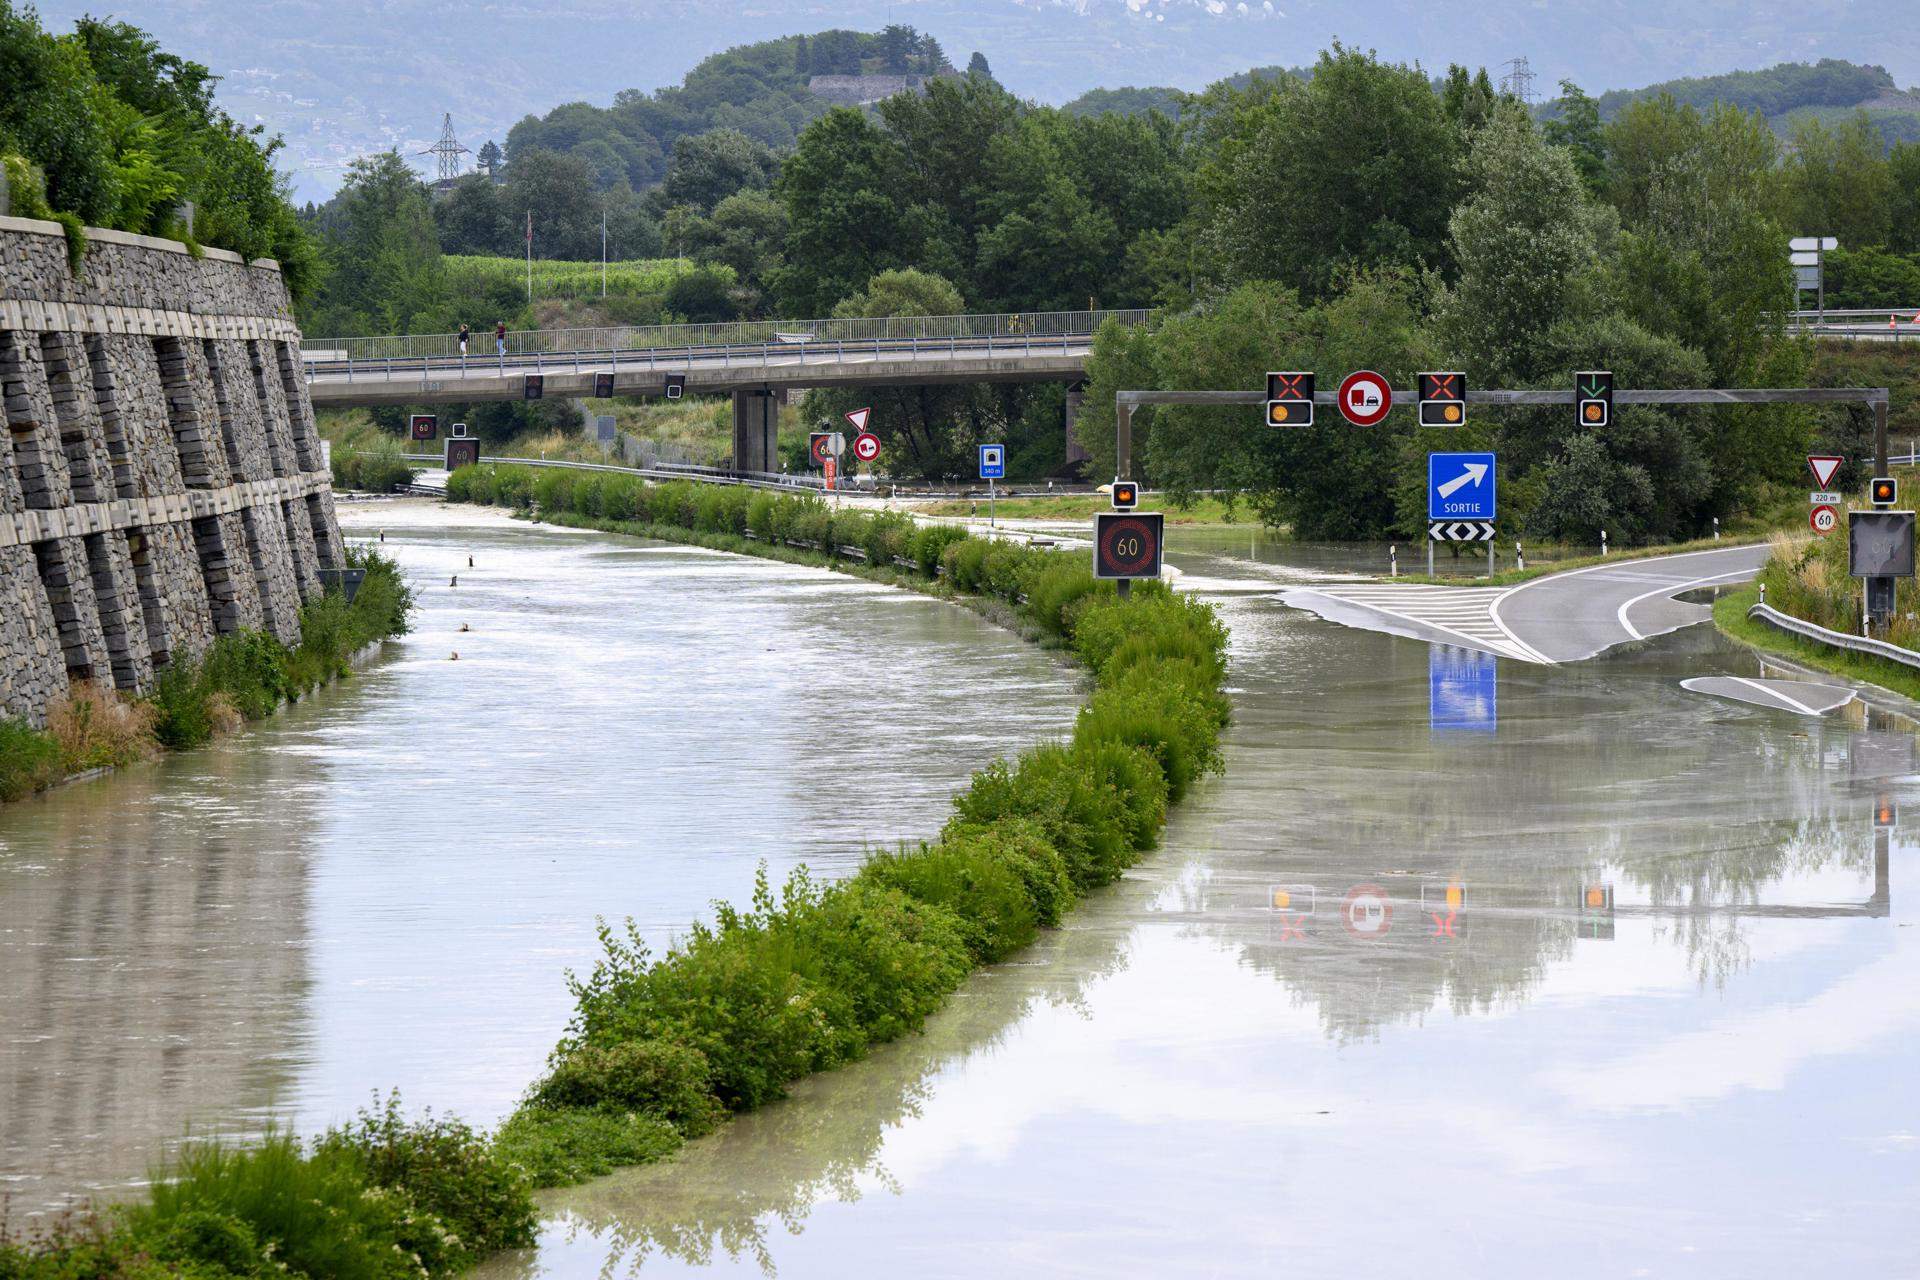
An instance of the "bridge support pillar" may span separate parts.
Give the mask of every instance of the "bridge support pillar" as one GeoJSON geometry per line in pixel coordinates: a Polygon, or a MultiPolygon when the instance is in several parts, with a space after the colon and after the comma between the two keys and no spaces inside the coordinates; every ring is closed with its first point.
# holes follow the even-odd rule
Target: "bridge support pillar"
{"type": "Polygon", "coordinates": [[[1077,439],[1076,432],[1078,418],[1084,403],[1084,383],[1075,383],[1070,385],[1066,393],[1064,411],[1065,449],[1064,455],[1066,467],[1070,470],[1082,466],[1091,456],[1077,439]]]}
{"type": "Polygon", "coordinates": [[[761,388],[733,392],[733,465],[736,470],[770,472],[778,469],[777,430],[779,398],[772,390],[761,388]]]}

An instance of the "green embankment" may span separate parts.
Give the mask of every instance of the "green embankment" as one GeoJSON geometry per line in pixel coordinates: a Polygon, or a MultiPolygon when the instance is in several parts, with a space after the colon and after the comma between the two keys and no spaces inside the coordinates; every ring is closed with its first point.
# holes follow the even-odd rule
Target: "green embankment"
{"type": "Polygon", "coordinates": [[[0,719],[0,802],[15,800],[83,771],[123,765],[170,750],[201,746],[218,732],[263,717],[347,672],[350,657],[364,646],[405,632],[413,597],[394,563],[376,552],[348,548],[348,565],[367,570],[352,605],[337,591],[308,602],[301,611],[301,643],[290,648],[265,632],[239,631],[220,638],[198,661],[173,663],[160,671],[150,694],[136,699],[96,685],[77,686],[49,709],[47,729],[36,729],[19,719],[0,719]]]}
{"type": "MultiPolygon", "coordinates": [[[[1753,584],[1723,595],[1714,603],[1715,626],[1736,640],[1821,670],[1880,686],[1910,697],[1920,698],[1920,671],[1889,660],[1826,646],[1782,631],[1746,616],[1764,584],[1766,602],[1776,610],[1843,634],[1857,634],[1860,624],[1861,586],[1848,570],[1846,536],[1839,532],[1825,537],[1774,537],[1771,557],[1753,584]]],[[[1912,579],[1897,580],[1894,616],[1879,638],[1911,650],[1920,650],[1920,590],[1912,579]]]]}
{"type": "Polygon", "coordinates": [[[905,515],[834,512],[819,500],[688,484],[649,485],[625,476],[495,466],[463,469],[450,478],[449,500],[491,503],[607,530],[851,567],[841,547],[865,557],[860,569],[1009,608],[1044,636],[1068,647],[1091,671],[1094,689],[1066,741],[1036,746],[979,772],[934,840],[878,855],[848,881],[823,885],[799,871],[777,890],[762,878],[748,908],[727,907],[656,959],[632,930],[601,929],[606,953],[590,974],[571,983],[578,1007],[568,1032],[498,1140],[543,1186],[568,1183],[660,1157],[726,1118],[779,1097],[796,1078],[857,1059],[875,1045],[917,1029],[975,967],[1001,960],[1059,921],[1077,898],[1112,881],[1155,844],[1167,809],[1220,762],[1219,738],[1227,722],[1225,634],[1211,607],[1149,583],[1124,600],[1093,578],[1086,558],[971,537],[952,526],[917,526],[905,515]]]}
{"type": "Polygon", "coordinates": [[[1091,670],[1093,691],[1067,740],[1036,746],[978,772],[934,840],[877,855],[849,881],[823,885],[799,870],[777,891],[762,878],[748,908],[725,907],[657,959],[632,932],[601,928],[607,953],[587,977],[571,981],[578,1007],[567,1035],[513,1117],[492,1137],[431,1115],[410,1122],[392,1098],[308,1145],[280,1133],[247,1148],[191,1143],[172,1166],[156,1170],[147,1200],[65,1222],[32,1243],[0,1236],[0,1280],[304,1277],[437,1277],[455,1274],[495,1251],[532,1244],[538,1220],[528,1191],[659,1159],[729,1116],[778,1097],[799,1076],[856,1060],[871,1047],[917,1029],[976,967],[1006,958],[1155,846],[1166,810],[1221,761],[1226,633],[1209,606],[1147,584],[1123,601],[1076,556],[1027,549],[894,515],[830,511],[819,500],[683,484],[647,485],[629,476],[489,466],[454,473],[451,499],[492,502],[580,525],[829,565],[961,599],[1069,648],[1091,670]]]}

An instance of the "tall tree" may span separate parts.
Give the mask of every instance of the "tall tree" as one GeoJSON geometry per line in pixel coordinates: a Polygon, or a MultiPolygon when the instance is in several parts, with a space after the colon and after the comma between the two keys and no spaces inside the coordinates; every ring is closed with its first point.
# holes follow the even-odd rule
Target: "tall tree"
{"type": "Polygon", "coordinates": [[[1446,219],[1461,190],[1462,137],[1419,67],[1386,64],[1337,44],[1320,58],[1309,82],[1288,79],[1226,90],[1201,103],[1200,136],[1217,135],[1218,144],[1201,163],[1196,180],[1203,206],[1202,222],[1223,260],[1239,279],[1275,278],[1316,298],[1330,292],[1342,267],[1446,265],[1446,219]]]}
{"type": "Polygon", "coordinates": [[[1559,112],[1544,123],[1543,134],[1549,143],[1566,149],[1586,189],[1593,194],[1600,194],[1605,190],[1606,170],[1606,153],[1604,131],[1597,103],[1570,80],[1561,80],[1560,85],[1562,95],[1555,105],[1559,112]]]}
{"type": "Polygon", "coordinates": [[[862,288],[876,272],[913,261],[913,238],[892,193],[907,162],[899,147],[867,115],[841,107],[810,125],[778,179],[777,192],[787,211],[790,226],[786,265],[776,276],[775,289],[789,315],[820,315],[862,288]]]}

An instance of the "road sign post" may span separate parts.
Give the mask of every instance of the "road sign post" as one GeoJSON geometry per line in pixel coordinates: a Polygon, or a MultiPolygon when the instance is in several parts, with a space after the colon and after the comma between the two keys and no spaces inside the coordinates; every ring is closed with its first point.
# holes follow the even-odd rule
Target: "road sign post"
{"type": "Polygon", "coordinates": [[[1433,547],[1437,541],[1486,541],[1489,577],[1494,571],[1493,540],[1497,515],[1497,455],[1491,452],[1429,453],[1429,535],[1428,544],[1429,576],[1433,573],[1433,547]]]}
{"type": "Polygon", "coordinates": [[[981,444],[978,449],[979,475],[989,483],[989,520],[990,528],[996,527],[995,506],[995,481],[1005,476],[1005,448],[1004,444],[981,444]]]}
{"type": "Polygon", "coordinates": [[[1164,519],[1161,513],[1115,512],[1095,514],[1095,578],[1117,580],[1123,589],[1126,583],[1137,578],[1156,578],[1162,575],[1164,519]]]}

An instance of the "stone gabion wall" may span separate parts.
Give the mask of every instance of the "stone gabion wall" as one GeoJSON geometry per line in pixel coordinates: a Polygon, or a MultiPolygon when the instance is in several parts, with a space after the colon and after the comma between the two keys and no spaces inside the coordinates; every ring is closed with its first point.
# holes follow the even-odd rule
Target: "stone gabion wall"
{"type": "Polygon", "coordinates": [[[145,690],[160,667],[199,655],[220,635],[242,628],[266,630],[290,645],[299,642],[299,606],[321,590],[321,570],[340,568],[341,543],[288,299],[277,265],[211,249],[197,259],[176,242],[91,230],[83,277],[71,274],[59,225],[0,216],[0,399],[6,430],[0,449],[0,714],[42,724],[50,701],[77,680],[145,690]]]}

